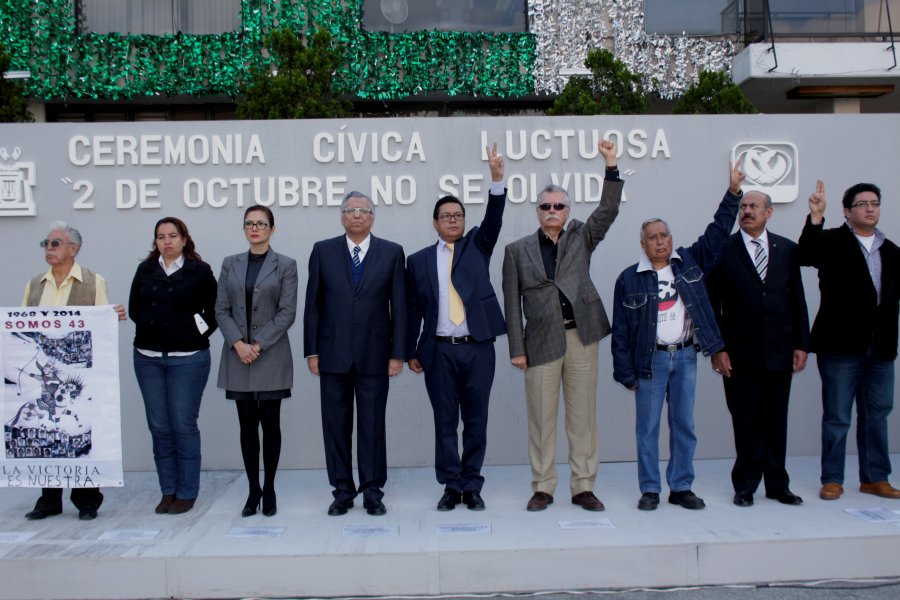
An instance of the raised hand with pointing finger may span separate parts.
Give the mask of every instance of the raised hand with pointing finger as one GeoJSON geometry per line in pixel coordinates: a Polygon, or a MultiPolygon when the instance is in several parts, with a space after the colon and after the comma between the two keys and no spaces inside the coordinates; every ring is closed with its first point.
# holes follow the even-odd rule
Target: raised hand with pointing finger
{"type": "Polygon", "coordinates": [[[826,207],[825,186],[823,180],[817,180],[815,192],[811,194],[808,201],[810,210],[810,217],[812,224],[817,225],[822,224],[824,217],[824,211],[826,207]]]}

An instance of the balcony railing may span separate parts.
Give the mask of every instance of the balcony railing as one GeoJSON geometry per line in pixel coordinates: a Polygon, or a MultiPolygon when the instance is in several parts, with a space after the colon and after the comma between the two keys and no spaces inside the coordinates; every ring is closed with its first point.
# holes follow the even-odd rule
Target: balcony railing
{"type": "Polygon", "coordinates": [[[678,0],[645,0],[645,28],[650,33],[712,36],[723,35],[738,35],[745,44],[775,38],[813,38],[820,37],[843,38],[869,38],[888,39],[892,32],[889,15],[900,16],[900,0],[678,0]]]}

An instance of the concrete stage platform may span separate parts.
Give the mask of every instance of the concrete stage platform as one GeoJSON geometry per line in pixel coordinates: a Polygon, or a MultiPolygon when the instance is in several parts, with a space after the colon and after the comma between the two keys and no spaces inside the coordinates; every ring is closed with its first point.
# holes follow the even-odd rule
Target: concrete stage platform
{"type": "Polygon", "coordinates": [[[430,468],[391,469],[386,490],[387,516],[368,517],[358,500],[354,509],[339,518],[325,515],[331,496],[324,471],[284,471],[278,475],[278,515],[240,518],[247,489],[241,472],[203,472],[200,497],[194,510],[179,517],[152,513],[158,498],[155,473],[127,473],[125,488],[105,490],[106,500],[96,521],[82,523],[70,503],[63,514],[36,523],[23,520],[38,494],[35,490],[0,490],[0,599],[205,598],[461,594],[479,592],[670,586],[900,576],[900,526],[887,522],[865,522],[843,509],[876,507],[900,511],[900,503],[857,492],[855,456],[849,456],[844,498],[829,503],[818,499],[818,457],[790,458],[793,491],[806,499],[804,506],[785,506],[758,494],[755,507],[739,508],[731,504],[730,460],[697,460],[695,491],[706,500],[707,509],[693,512],[664,502],[655,513],[635,509],[638,496],[635,463],[601,464],[597,492],[608,508],[603,513],[589,513],[569,503],[567,468],[561,466],[555,504],[542,513],[527,513],[524,506],[530,494],[528,466],[490,467],[485,470],[487,511],[473,512],[463,506],[441,514],[434,509],[441,492],[430,468]]]}

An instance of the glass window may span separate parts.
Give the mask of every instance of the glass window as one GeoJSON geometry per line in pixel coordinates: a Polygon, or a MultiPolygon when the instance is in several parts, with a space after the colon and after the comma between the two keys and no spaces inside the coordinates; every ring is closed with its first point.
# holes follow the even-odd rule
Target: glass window
{"type": "Polygon", "coordinates": [[[679,35],[683,33],[691,35],[720,35],[724,33],[733,33],[734,29],[723,31],[724,27],[722,15],[726,8],[730,4],[730,0],[679,0],[674,2],[670,0],[644,0],[644,18],[645,30],[649,33],[679,35]]]}
{"type": "Polygon", "coordinates": [[[363,29],[370,31],[381,31],[395,33],[428,30],[486,32],[526,32],[526,0],[363,0],[363,29]]]}
{"type": "Polygon", "coordinates": [[[154,35],[179,32],[190,34],[218,34],[236,30],[240,25],[240,0],[78,0],[77,6],[79,31],[97,33],[149,34],[154,35]]]}

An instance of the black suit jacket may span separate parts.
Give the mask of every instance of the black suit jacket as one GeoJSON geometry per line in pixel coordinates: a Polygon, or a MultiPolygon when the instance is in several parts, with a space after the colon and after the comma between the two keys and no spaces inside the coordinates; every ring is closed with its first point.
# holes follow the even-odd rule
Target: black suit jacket
{"type": "MultiPolygon", "coordinates": [[[[481,225],[474,227],[455,243],[451,275],[454,286],[462,299],[466,315],[466,322],[471,335],[478,341],[486,341],[507,333],[506,325],[497,297],[490,280],[489,267],[491,255],[499,237],[506,198],[504,194],[489,196],[486,212],[481,225]]],[[[436,259],[437,244],[433,244],[411,255],[407,265],[408,318],[409,326],[407,344],[408,358],[417,358],[427,371],[431,367],[437,327],[439,295],[436,259]]]]}
{"type": "Polygon", "coordinates": [[[718,264],[710,273],[707,280],[708,291],[722,336],[733,367],[745,372],[763,369],[792,371],[793,350],[810,351],[810,334],[807,308],[795,243],[781,236],[768,232],[768,271],[765,283],[760,279],[740,232],[729,237],[718,264]]]}
{"type": "Polygon", "coordinates": [[[304,356],[318,355],[320,372],[329,373],[347,373],[354,367],[360,375],[387,375],[389,359],[406,360],[406,307],[404,269],[405,258],[401,245],[373,236],[365,259],[364,273],[358,286],[354,285],[345,235],[315,243],[309,261],[309,274],[304,315],[304,356]]]}
{"type": "Polygon", "coordinates": [[[882,264],[881,291],[881,303],[877,304],[877,297],[863,252],[851,229],[846,224],[833,229],[824,230],[824,224],[812,225],[808,217],[798,244],[800,265],[817,267],[821,294],[820,307],[812,329],[813,350],[818,353],[864,356],[873,343],[877,358],[884,360],[894,360],[897,356],[898,334],[898,308],[900,304],[900,248],[885,238],[880,250],[882,264]]]}

